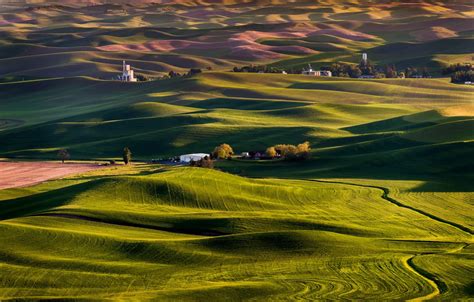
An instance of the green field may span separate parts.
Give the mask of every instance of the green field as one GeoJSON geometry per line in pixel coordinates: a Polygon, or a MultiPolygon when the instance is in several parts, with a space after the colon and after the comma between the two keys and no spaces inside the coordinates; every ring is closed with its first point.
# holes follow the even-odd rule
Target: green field
{"type": "MultiPolygon", "coordinates": [[[[238,1],[181,0],[174,4],[91,0],[89,6],[79,6],[76,1],[19,1],[0,4],[0,169],[3,161],[56,161],[58,150],[67,149],[73,161],[98,162],[118,159],[118,164],[29,186],[0,190],[0,300],[237,301],[299,301],[342,300],[379,301],[472,301],[474,297],[474,86],[451,84],[448,76],[441,76],[441,68],[457,63],[473,63],[473,5],[468,1],[375,2],[362,0],[324,1],[255,1],[243,4],[238,1]],[[364,51],[374,64],[426,68],[435,77],[422,79],[363,79],[229,72],[234,66],[263,65],[296,70],[310,63],[316,68],[337,62],[358,63],[364,51]],[[217,160],[213,169],[150,163],[152,159],[167,158],[189,153],[209,152],[222,143],[230,144],[237,155],[230,160],[217,160]],[[300,161],[240,159],[240,152],[260,151],[277,144],[297,144],[308,141],[312,147],[310,159],[300,161]],[[156,80],[133,83],[114,81],[125,59],[136,72],[156,80]],[[203,73],[187,77],[157,79],[170,71],[185,72],[191,68],[201,68],[203,73]],[[122,149],[127,146],[133,152],[133,166],[122,165],[122,149]]],[[[27,183],[31,173],[17,176],[27,183]]]]}
{"type": "Polygon", "coordinates": [[[336,184],[331,181],[291,180],[268,178],[257,180],[199,168],[180,168],[169,170],[149,166],[136,169],[135,174],[120,176],[121,168],[109,169],[107,177],[90,175],[49,182],[27,190],[15,189],[0,191],[2,220],[0,227],[1,240],[8,243],[1,251],[2,298],[24,297],[33,298],[62,297],[93,299],[184,300],[188,301],[223,300],[336,299],[408,299],[434,296],[441,300],[466,298],[472,294],[472,223],[461,227],[454,223],[425,213],[411,204],[401,206],[383,194],[383,190],[366,185],[336,184]],[[20,197],[11,199],[15,191],[20,197]]]}
{"type": "Polygon", "coordinates": [[[277,143],[298,143],[308,139],[313,145],[312,159],[303,162],[231,160],[217,162],[217,167],[232,174],[204,169],[141,164],[131,168],[117,167],[49,182],[28,188],[0,190],[0,240],[5,243],[0,255],[2,298],[51,298],[167,300],[206,301],[346,299],[393,300],[417,299],[462,300],[472,298],[474,265],[471,245],[474,222],[472,214],[474,195],[472,189],[473,176],[472,88],[450,84],[447,79],[411,80],[376,80],[318,79],[287,75],[250,75],[210,72],[193,78],[134,84],[127,84],[83,78],[69,78],[2,84],[1,118],[17,121],[0,131],[0,139],[10,142],[0,148],[3,157],[54,158],[57,148],[68,148],[74,158],[117,159],[124,144],[130,146],[135,158],[144,160],[190,152],[209,151],[217,144],[227,141],[238,151],[258,150],[277,143]]]}
{"type": "Polygon", "coordinates": [[[321,79],[292,75],[240,74],[217,72],[209,72],[195,77],[131,84],[82,78],[66,78],[6,83],[0,84],[0,120],[16,121],[5,125],[0,133],[0,139],[10,143],[0,146],[0,156],[53,158],[59,148],[68,148],[75,159],[120,157],[120,149],[127,145],[135,152],[135,158],[147,160],[164,156],[173,156],[191,152],[209,152],[215,146],[223,142],[231,144],[238,151],[259,150],[278,143],[297,143],[308,140],[324,155],[351,155],[400,149],[410,153],[415,148],[449,148],[449,144],[461,141],[466,143],[459,151],[472,150],[472,98],[474,88],[450,84],[448,79],[401,79],[371,80],[331,78],[321,79]],[[463,129],[453,138],[450,134],[454,129],[463,129]]]}

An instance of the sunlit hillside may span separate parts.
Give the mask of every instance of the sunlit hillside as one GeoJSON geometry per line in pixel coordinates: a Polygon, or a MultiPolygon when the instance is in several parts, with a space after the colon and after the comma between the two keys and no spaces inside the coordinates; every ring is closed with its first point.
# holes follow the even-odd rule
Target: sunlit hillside
{"type": "Polygon", "coordinates": [[[287,5],[285,1],[256,1],[251,4],[237,1],[165,1],[161,4],[146,3],[152,1],[134,1],[120,4],[116,1],[84,1],[82,6],[76,1],[65,2],[35,1],[28,4],[5,6],[0,12],[0,75],[45,77],[82,76],[110,79],[120,70],[122,60],[127,60],[141,73],[155,77],[172,71],[182,72],[190,68],[208,68],[226,70],[245,64],[268,64],[296,68],[311,63],[317,66],[337,61],[358,63],[361,52],[367,52],[374,63],[395,64],[402,69],[408,66],[426,67],[436,73],[446,64],[472,61],[473,44],[472,35],[474,28],[470,1],[445,2],[417,1],[413,3],[358,1],[300,1],[293,5],[287,5]]]}

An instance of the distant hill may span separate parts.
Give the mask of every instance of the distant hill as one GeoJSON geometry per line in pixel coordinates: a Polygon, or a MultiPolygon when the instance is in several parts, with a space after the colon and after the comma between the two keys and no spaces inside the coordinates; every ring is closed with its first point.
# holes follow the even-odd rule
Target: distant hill
{"type": "Polygon", "coordinates": [[[137,73],[157,77],[172,71],[183,72],[190,68],[212,69],[227,72],[235,66],[270,64],[281,68],[300,69],[310,63],[316,68],[336,62],[358,63],[363,52],[367,52],[372,63],[382,65],[393,64],[400,68],[410,67],[427,68],[434,75],[439,75],[442,67],[448,64],[471,62],[474,52],[473,37],[472,6],[469,1],[444,2],[430,1],[418,1],[407,3],[399,1],[337,1],[330,0],[285,2],[273,0],[263,1],[197,1],[193,0],[173,1],[36,1],[8,1],[0,11],[0,77],[18,76],[39,77],[86,76],[103,79],[110,79],[116,76],[124,59],[130,62],[137,73]]]}

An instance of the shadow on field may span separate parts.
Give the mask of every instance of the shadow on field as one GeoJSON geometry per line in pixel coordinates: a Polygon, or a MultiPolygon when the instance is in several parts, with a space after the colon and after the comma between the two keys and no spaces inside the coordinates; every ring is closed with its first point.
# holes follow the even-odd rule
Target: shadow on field
{"type": "Polygon", "coordinates": [[[29,196],[7,200],[0,202],[0,220],[3,220],[15,218],[43,211],[67,204],[76,196],[84,191],[94,187],[105,180],[94,180],[96,181],[91,181],[54,190],[29,196]]]}

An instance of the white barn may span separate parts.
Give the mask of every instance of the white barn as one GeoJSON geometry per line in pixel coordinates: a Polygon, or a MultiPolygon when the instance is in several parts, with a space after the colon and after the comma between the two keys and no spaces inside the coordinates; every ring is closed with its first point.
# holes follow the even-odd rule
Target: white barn
{"type": "Polygon", "coordinates": [[[180,158],[180,162],[188,163],[192,161],[198,161],[202,159],[207,156],[208,157],[210,157],[210,154],[204,153],[193,153],[195,154],[190,154],[180,155],[179,160],[180,158]]]}

